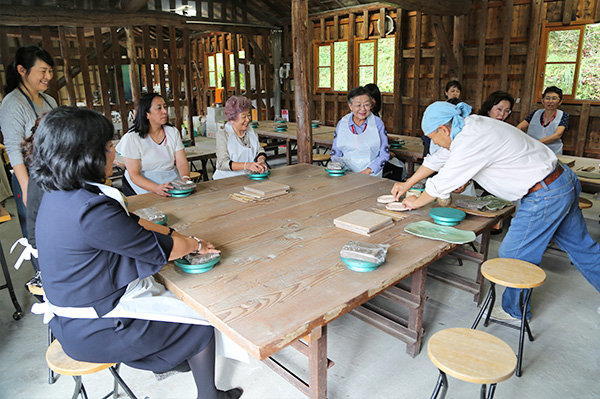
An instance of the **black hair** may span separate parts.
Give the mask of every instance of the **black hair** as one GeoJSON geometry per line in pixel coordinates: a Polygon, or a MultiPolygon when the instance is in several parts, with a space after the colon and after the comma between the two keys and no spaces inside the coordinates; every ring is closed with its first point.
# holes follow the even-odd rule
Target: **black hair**
{"type": "Polygon", "coordinates": [[[4,88],[4,94],[7,95],[16,88],[22,81],[22,77],[16,68],[20,65],[26,69],[28,73],[38,59],[48,64],[49,66],[54,67],[55,65],[54,61],[50,54],[45,50],[37,46],[26,46],[24,47],[20,47],[16,52],[14,61],[7,67],[5,75],[6,75],[6,84],[4,88]]]}
{"type": "Polygon", "coordinates": [[[382,98],[380,90],[376,84],[372,83],[368,84],[363,87],[369,92],[370,97],[374,100],[375,104],[372,106],[371,111],[374,115],[379,116],[379,113],[381,109],[382,102],[381,100],[382,98]]]}
{"type": "Polygon", "coordinates": [[[369,96],[369,98],[373,99],[371,95],[367,89],[365,87],[361,86],[357,86],[349,91],[347,96],[348,102],[349,103],[351,103],[353,98],[354,98],[361,95],[365,95],[369,96]]]}
{"type": "Polygon", "coordinates": [[[545,89],[543,93],[542,98],[546,96],[546,94],[550,92],[558,95],[561,101],[562,101],[563,96],[563,92],[562,89],[561,89],[556,86],[550,86],[545,89]]]}
{"type": "Polygon", "coordinates": [[[86,182],[103,183],[106,178],[105,174],[107,157],[106,146],[113,136],[114,130],[112,122],[99,112],[90,109],[70,107],[57,107],[43,117],[35,133],[30,173],[41,185],[46,191],[55,190],[68,191],[83,188],[86,182]]]}
{"type": "Polygon", "coordinates": [[[146,137],[149,132],[150,127],[150,123],[146,114],[150,111],[154,98],[158,97],[163,98],[160,94],[152,92],[142,95],[138,103],[137,108],[136,115],[132,126],[128,131],[135,131],[142,138],[146,137]]]}
{"type": "Polygon", "coordinates": [[[515,100],[509,93],[502,91],[496,91],[491,93],[483,103],[478,115],[487,116],[492,108],[496,105],[502,101],[509,101],[511,111],[514,105],[515,100]]]}
{"type": "Polygon", "coordinates": [[[452,80],[447,83],[444,93],[451,89],[449,88],[455,87],[460,91],[462,92],[462,87],[460,82],[456,80],[452,80]]]}

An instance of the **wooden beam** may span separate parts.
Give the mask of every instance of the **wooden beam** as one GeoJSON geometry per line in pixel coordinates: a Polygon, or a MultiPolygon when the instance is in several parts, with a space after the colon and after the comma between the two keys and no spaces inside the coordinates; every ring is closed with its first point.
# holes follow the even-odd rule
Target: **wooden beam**
{"type": "Polygon", "coordinates": [[[116,80],[116,84],[118,96],[118,107],[121,118],[122,128],[122,133],[125,133],[128,129],[128,113],[124,90],[124,84],[122,70],[121,47],[118,35],[117,28],[114,27],[110,28],[111,34],[113,57],[113,63],[116,80]]]}
{"type": "Polygon", "coordinates": [[[170,56],[169,75],[169,87],[173,97],[176,118],[175,125],[179,132],[180,131],[182,122],[180,98],[181,96],[181,83],[179,71],[179,66],[177,48],[177,38],[176,31],[174,26],[169,26],[169,41],[170,47],[169,52],[170,56]]]}
{"type": "Polygon", "coordinates": [[[63,27],[59,26],[58,28],[60,45],[61,51],[61,56],[63,60],[63,68],[64,76],[66,81],[68,100],[70,106],[76,106],[77,101],[74,89],[74,84],[73,79],[70,72],[71,65],[71,61],[69,53],[69,47],[64,31],[63,27]]]}
{"type": "Polygon", "coordinates": [[[348,60],[350,60],[347,65],[348,87],[348,91],[354,87],[355,83],[355,77],[354,70],[353,66],[355,61],[355,45],[356,27],[355,16],[354,12],[349,14],[348,31],[348,60]]]}
{"type": "Polygon", "coordinates": [[[364,40],[368,39],[369,35],[369,12],[368,10],[364,10],[363,13],[363,27],[362,34],[364,40]]]}
{"type": "Polygon", "coordinates": [[[421,42],[422,20],[422,14],[419,10],[416,15],[415,38],[415,52],[413,80],[413,98],[412,123],[410,136],[418,136],[419,120],[420,79],[421,51],[421,42]]]}
{"type": "Polygon", "coordinates": [[[405,37],[404,32],[404,11],[400,8],[398,8],[396,18],[395,43],[395,54],[394,85],[393,102],[395,106],[393,117],[393,133],[401,134],[403,130],[403,107],[401,102],[402,92],[402,81],[403,71],[405,66],[402,51],[404,47],[404,41],[405,37]]]}
{"type": "Polygon", "coordinates": [[[241,95],[241,84],[239,70],[239,47],[238,43],[239,39],[237,34],[232,34],[232,47],[234,58],[234,65],[235,71],[234,75],[235,95],[241,95]]]}
{"type": "Polygon", "coordinates": [[[522,86],[521,95],[521,113],[522,119],[528,115],[539,93],[535,93],[535,78],[537,66],[538,53],[543,20],[544,3],[543,0],[531,0],[530,15],[528,53],[528,61],[525,70],[525,78],[522,86]]]}
{"type": "MultiPolygon", "coordinates": [[[[54,58],[52,42],[49,26],[42,26],[41,31],[43,44],[43,48],[54,58]]],[[[58,88],[56,79],[51,79],[49,85],[49,89],[48,87],[47,93],[55,99],[60,106],[60,99],[58,93],[58,88]]],[[[0,30],[0,37],[6,38],[0,30]]]]}
{"type": "Polygon", "coordinates": [[[138,104],[141,95],[139,73],[137,56],[135,40],[133,28],[132,26],[126,26],[125,29],[126,45],[127,53],[129,60],[129,67],[130,75],[129,73],[130,84],[132,92],[132,100],[133,104],[138,104]]]}
{"type": "Polygon", "coordinates": [[[563,18],[562,21],[563,25],[570,25],[573,19],[573,14],[572,16],[574,1],[572,0],[564,0],[563,4],[564,4],[563,14],[563,18]]]}
{"type": "Polygon", "coordinates": [[[183,46],[183,62],[185,97],[188,110],[185,122],[189,136],[192,140],[192,144],[195,145],[195,140],[193,132],[193,116],[195,113],[193,106],[192,79],[191,66],[191,53],[190,48],[189,29],[184,27],[182,34],[183,46]]]}
{"type": "Polygon", "coordinates": [[[295,89],[294,93],[296,114],[297,132],[298,163],[312,163],[312,135],[310,113],[310,90],[309,76],[311,72],[308,67],[309,63],[309,46],[308,41],[304,39],[308,36],[308,5],[307,0],[292,0],[292,29],[295,89]]]}
{"type": "MultiPolygon", "coordinates": [[[[443,25],[442,18],[439,16],[430,16],[436,33],[436,40],[441,48],[443,52],[449,67],[451,75],[456,75],[458,71],[458,65],[445,31],[443,25]]],[[[439,93],[435,93],[436,97],[439,93]]]]}
{"type": "Polygon", "coordinates": [[[448,16],[466,15],[470,12],[473,4],[473,0],[454,0],[450,1],[430,0],[389,0],[381,2],[383,3],[402,8],[406,10],[425,12],[427,15],[448,16]]]}
{"type": "Polygon", "coordinates": [[[137,12],[143,8],[147,8],[147,6],[148,0],[127,0],[129,1],[121,2],[121,7],[122,11],[127,12],[137,12]]]}
{"type": "Polygon", "coordinates": [[[587,135],[588,125],[590,117],[591,102],[586,102],[582,104],[581,113],[579,117],[579,123],[577,135],[575,155],[579,157],[584,157],[585,150],[585,146],[587,142],[587,135]]]}
{"type": "Polygon", "coordinates": [[[340,37],[339,32],[339,16],[337,15],[335,15],[333,19],[333,25],[332,40],[336,41],[339,40],[340,37]]]}
{"type": "Polygon", "coordinates": [[[105,62],[104,51],[104,44],[102,38],[102,33],[100,28],[94,28],[94,37],[97,57],[98,74],[99,74],[101,93],[101,100],[104,114],[107,118],[111,119],[111,111],[109,94],[109,90],[107,80],[107,74],[105,62]]]}
{"type": "Polygon", "coordinates": [[[166,101],[168,100],[166,88],[166,82],[164,66],[165,66],[164,57],[164,44],[163,27],[160,25],[156,26],[156,30],[157,52],[157,63],[156,67],[159,73],[160,91],[161,97],[166,101]]]}
{"type": "Polygon", "coordinates": [[[505,6],[505,10],[503,26],[503,40],[502,47],[501,68],[500,89],[504,91],[508,91],[508,75],[510,52],[510,42],[512,31],[513,4],[513,0],[506,0],[505,6]]]}
{"type": "Polygon", "coordinates": [[[384,8],[380,8],[379,25],[379,37],[381,38],[385,37],[386,29],[385,30],[386,16],[386,9],[384,8]]]}
{"type": "Polygon", "coordinates": [[[86,106],[88,108],[93,109],[93,97],[91,88],[90,75],[88,65],[88,59],[86,41],[84,34],[84,31],[82,27],[77,27],[77,37],[79,53],[81,73],[83,82],[85,98],[86,106]]]}
{"type": "Polygon", "coordinates": [[[149,93],[153,92],[153,74],[151,66],[151,62],[152,58],[150,40],[150,31],[148,25],[142,25],[142,44],[144,59],[145,82],[146,92],[149,93]]]}
{"type": "Polygon", "coordinates": [[[458,16],[454,18],[453,45],[453,51],[454,57],[457,62],[457,70],[455,76],[456,80],[463,81],[463,73],[464,69],[463,65],[464,43],[464,34],[465,16],[458,16]]]}
{"type": "Polygon", "coordinates": [[[487,27],[488,11],[488,0],[482,0],[478,23],[477,34],[479,39],[477,63],[477,78],[475,90],[475,107],[480,107],[483,101],[483,90],[485,67],[485,43],[487,27]]]}

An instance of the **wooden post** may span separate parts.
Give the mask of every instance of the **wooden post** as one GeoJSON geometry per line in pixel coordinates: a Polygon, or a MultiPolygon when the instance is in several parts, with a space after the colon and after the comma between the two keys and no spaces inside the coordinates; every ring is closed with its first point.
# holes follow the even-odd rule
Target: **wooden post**
{"type": "Polygon", "coordinates": [[[129,58],[130,84],[132,91],[132,100],[133,104],[138,104],[141,94],[140,87],[140,83],[138,68],[138,63],[136,51],[135,39],[132,26],[125,26],[126,45],[128,58],[129,58]]]}
{"type": "Polygon", "coordinates": [[[239,70],[239,47],[238,43],[239,39],[238,34],[232,34],[232,45],[234,60],[234,67],[235,71],[234,76],[234,81],[235,89],[234,91],[235,95],[241,95],[241,84],[239,70]]]}
{"type": "Polygon", "coordinates": [[[540,39],[543,20],[542,17],[544,6],[544,0],[532,0],[531,4],[529,37],[528,50],[528,62],[526,63],[525,78],[522,86],[521,97],[521,119],[524,119],[529,113],[535,101],[542,93],[535,93],[535,79],[537,64],[540,39]]]}
{"type": "Polygon", "coordinates": [[[349,14],[348,31],[348,60],[350,60],[347,67],[349,72],[347,73],[348,79],[348,91],[352,89],[355,86],[354,69],[353,67],[355,58],[355,45],[356,27],[355,16],[354,12],[349,14]]]}
{"type": "Polygon", "coordinates": [[[480,107],[483,101],[483,87],[485,67],[485,57],[486,37],[488,13],[488,0],[482,0],[480,13],[478,31],[477,35],[479,39],[478,47],[477,68],[477,81],[475,89],[475,107],[480,107]]]}
{"type": "Polygon", "coordinates": [[[465,16],[455,16],[454,19],[453,46],[453,50],[454,56],[457,62],[457,67],[456,76],[455,76],[458,81],[462,81],[464,68],[463,67],[464,40],[464,24],[465,16]]]}
{"type": "Polygon", "coordinates": [[[193,116],[195,113],[193,106],[192,79],[190,54],[191,56],[190,46],[189,27],[183,27],[183,56],[185,97],[188,109],[187,118],[185,121],[188,133],[192,141],[192,145],[195,145],[195,139],[193,131],[193,116]]]}
{"type": "Polygon", "coordinates": [[[395,104],[395,110],[393,118],[393,131],[397,134],[403,134],[403,115],[402,92],[402,86],[401,86],[404,67],[404,59],[403,55],[404,43],[404,33],[403,35],[404,27],[403,20],[404,12],[402,8],[397,8],[395,39],[395,58],[393,103],[395,104]]]}
{"type": "Polygon", "coordinates": [[[295,92],[294,90],[297,130],[298,163],[312,163],[312,135],[310,115],[310,96],[311,92],[309,84],[309,78],[310,70],[307,68],[309,64],[309,52],[308,41],[304,39],[308,36],[308,4],[306,0],[292,0],[292,27],[295,92]]]}
{"type": "Polygon", "coordinates": [[[180,131],[182,122],[180,98],[181,96],[180,90],[181,86],[181,82],[179,72],[179,65],[177,49],[177,40],[176,31],[174,26],[169,26],[170,60],[169,86],[173,95],[173,98],[176,118],[175,125],[178,131],[180,131]]]}
{"type": "Polygon", "coordinates": [[[575,156],[580,157],[585,157],[585,147],[587,140],[587,136],[588,124],[590,117],[590,109],[591,107],[590,102],[584,102],[581,108],[581,112],[579,118],[579,122],[575,152],[575,156]]]}
{"type": "Polygon", "coordinates": [[[84,31],[82,27],[77,27],[76,31],[77,35],[78,45],[80,61],[81,75],[83,80],[85,99],[87,109],[88,108],[93,109],[93,97],[91,89],[90,77],[88,65],[87,52],[86,39],[85,41],[84,31]]]}
{"type": "Polygon", "coordinates": [[[166,83],[164,67],[165,66],[164,57],[164,45],[163,26],[156,26],[157,53],[157,68],[159,73],[160,89],[160,93],[165,102],[169,100],[168,99],[166,89],[166,83]]]}
{"type": "Polygon", "coordinates": [[[421,51],[421,41],[422,19],[422,12],[417,11],[416,17],[415,48],[415,52],[413,78],[413,95],[412,104],[413,108],[412,113],[412,123],[411,130],[409,133],[410,136],[418,136],[419,118],[420,88],[420,81],[419,83],[420,75],[421,51]]]}
{"type": "MultiPolygon", "coordinates": [[[[53,49],[51,35],[49,26],[42,26],[41,29],[43,48],[53,57],[53,49]]],[[[58,87],[56,79],[52,79],[49,84],[49,88],[46,92],[56,100],[58,105],[60,105],[60,99],[58,93],[58,87]]],[[[6,40],[5,32],[0,31],[0,37],[6,40]]],[[[6,63],[5,65],[5,71],[6,69],[6,63]]]]}
{"type": "Polygon", "coordinates": [[[66,84],[67,88],[68,100],[70,106],[76,106],[76,97],[75,95],[73,79],[70,72],[71,66],[71,62],[69,52],[69,47],[65,35],[64,27],[60,26],[58,28],[59,38],[61,50],[61,55],[63,59],[63,70],[66,84]]]}
{"type": "Polygon", "coordinates": [[[144,58],[145,82],[146,92],[149,93],[153,92],[153,75],[151,65],[152,56],[151,51],[149,26],[145,24],[142,28],[142,42],[144,58]]]}
{"type": "Polygon", "coordinates": [[[505,7],[505,11],[503,27],[503,40],[502,47],[501,68],[500,89],[504,91],[508,91],[508,73],[510,50],[510,44],[512,29],[513,4],[513,0],[506,0],[505,7]]]}
{"type": "Polygon", "coordinates": [[[108,85],[107,80],[107,73],[105,64],[104,45],[102,38],[101,28],[94,28],[94,34],[96,54],[98,68],[99,80],[100,78],[101,98],[103,110],[106,117],[112,120],[108,85]]]}
{"type": "Polygon", "coordinates": [[[109,30],[111,31],[113,58],[113,62],[116,79],[116,84],[118,96],[118,106],[121,117],[122,129],[122,133],[125,133],[128,129],[128,114],[124,91],[124,85],[122,71],[121,46],[118,37],[117,28],[113,27],[109,30]]]}
{"type": "MultiPolygon", "coordinates": [[[[282,42],[282,30],[272,30],[271,33],[272,53],[273,61],[273,74],[274,78],[273,85],[274,109],[275,117],[281,117],[281,89],[279,77],[279,68],[281,64],[282,42]]],[[[239,73],[235,75],[239,77],[239,73]]]]}

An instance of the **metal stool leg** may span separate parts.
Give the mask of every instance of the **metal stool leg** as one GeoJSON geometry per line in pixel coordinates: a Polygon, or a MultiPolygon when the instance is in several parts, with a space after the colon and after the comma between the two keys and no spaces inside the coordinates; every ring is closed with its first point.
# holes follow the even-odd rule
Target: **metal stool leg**
{"type": "Polygon", "coordinates": [[[442,394],[441,399],[444,399],[446,395],[448,387],[448,383],[446,375],[443,371],[439,370],[440,375],[439,375],[437,383],[432,394],[431,399],[436,399],[440,391],[440,389],[442,390],[442,394]]]}
{"type": "MultiPolygon", "coordinates": [[[[56,380],[56,378],[53,370],[49,368],[49,377],[48,382],[50,385],[54,383],[56,380]]],[[[48,347],[53,342],[54,338],[53,334],[49,326],[48,327],[48,347]]]]}
{"type": "Polygon", "coordinates": [[[88,398],[87,394],[83,385],[81,376],[73,376],[74,379],[76,383],[74,393],[72,397],[72,399],[77,399],[77,397],[81,395],[82,399],[88,399],[88,398]]]}
{"type": "Polygon", "coordinates": [[[128,396],[132,399],[137,399],[137,398],[121,377],[118,372],[120,366],[120,362],[114,366],[110,367],[109,369],[115,380],[114,398],[118,398],[118,394],[117,389],[118,389],[117,384],[118,383],[128,396]]]}
{"type": "Polygon", "coordinates": [[[13,314],[13,320],[19,320],[23,317],[23,313],[20,305],[15,294],[11,278],[2,247],[0,242],[0,262],[2,267],[6,282],[6,284],[0,286],[0,290],[3,289],[8,289],[11,300],[15,308],[15,312],[13,314]]]}
{"type": "Polygon", "coordinates": [[[533,289],[528,289],[525,297],[525,302],[521,301],[521,305],[522,317],[520,330],[519,343],[519,349],[517,359],[518,359],[516,372],[516,376],[520,377],[522,373],[521,372],[523,352],[524,340],[525,331],[527,330],[529,337],[530,341],[533,341],[533,337],[530,330],[526,317],[526,310],[530,302],[533,289]]]}
{"type": "Polygon", "coordinates": [[[480,399],[486,399],[487,386],[486,384],[482,384],[480,392],[480,399]]]}
{"type": "Polygon", "coordinates": [[[484,322],[484,326],[487,326],[489,322],[489,318],[491,313],[491,308],[492,310],[495,298],[495,284],[491,282],[491,285],[485,300],[471,328],[472,329],[476,329],[488,306],[491,301],[491,306],[489,306],[489,310],[486,317],[484,322]]]}
{"type": "Polygon", "coordinates": [[[493,383],[495,384],[491,384],[490,387],[488,394],[487,399],[493,399],[494,393],[495,393],[496,385],[498,384],[493,383]]]}

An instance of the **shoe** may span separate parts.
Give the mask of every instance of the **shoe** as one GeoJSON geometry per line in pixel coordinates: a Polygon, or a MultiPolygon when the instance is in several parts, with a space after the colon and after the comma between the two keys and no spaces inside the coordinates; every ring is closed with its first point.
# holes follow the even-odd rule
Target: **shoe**
{"type": "Polygon", "coordinates": [[[187,360],[185,360],[177,366],[172,369],[162,373],[157,372],[153,372],[155,377],[157,381],[160,381],[165,379],[171,376],[176,374],[183,373],[191,371],[191,369],[188,364],[187,360]]]}
{"type": "Polygon", "coordinates": [[[521,320],[520,318],[517,318],[509,314],[500,306],[495,306],[492,310],[490,317],[491,320],[499,321],[510,324],[520,326],[521,320]]]}
{"type": "Polygon", "coordinates": [[[241,397],[244,391],[240,388],[234,388],[227,391],[218,390],[218,396],[217,394],[218,399],[237,399],[241,397]]]}
{"type": "Polygon", "coordinates": [[[503,232],[502,228],[498,229],[492,229],[490,233],[492,235],[498,235],[502,233],[503,232]]]}

